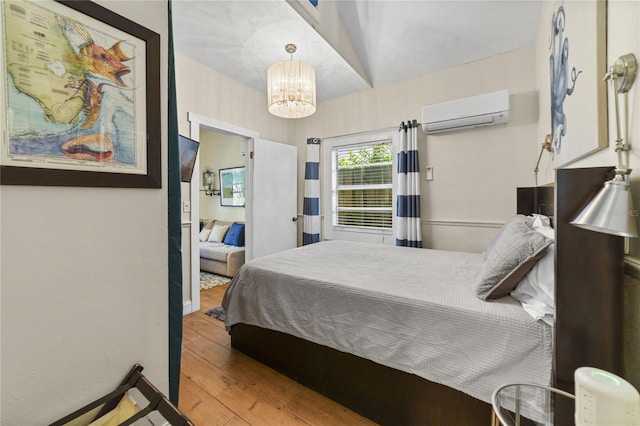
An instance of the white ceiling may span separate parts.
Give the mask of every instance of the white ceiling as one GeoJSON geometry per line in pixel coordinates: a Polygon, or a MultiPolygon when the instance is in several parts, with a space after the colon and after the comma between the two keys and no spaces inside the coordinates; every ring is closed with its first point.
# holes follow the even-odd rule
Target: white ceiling
{"type": "Polygon", "coordinates": [[[317,100],[324,100],[413,77],[535,44],[537,36],[542,0],[338,0],[335,5],[364,71],[364,78],[339,54],[340,48],[335,49],[326,41],[284,0],[173,0],[172,5],[175,49],[179,52],[260,91],[266,91],[266,73],[271,64],[290,58],[284,50],[285,44],[293,42],[299,47],[293,58],[308,63],[316,69],[317,100]]]}

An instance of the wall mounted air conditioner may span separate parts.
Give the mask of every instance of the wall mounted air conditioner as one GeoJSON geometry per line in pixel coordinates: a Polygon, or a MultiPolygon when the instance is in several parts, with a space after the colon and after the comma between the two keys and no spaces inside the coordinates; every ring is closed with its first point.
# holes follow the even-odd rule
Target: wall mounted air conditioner
{"type": "Polygon", "coordinates": [[[484,127],[509,123],[509,93],[507,89],[498,91],[461,99],[454,100],[436,104],[427,105],[422,108],[422,123],[423,131],[427,134],[433,134],[468,129],[478,127],[484,127]]]}

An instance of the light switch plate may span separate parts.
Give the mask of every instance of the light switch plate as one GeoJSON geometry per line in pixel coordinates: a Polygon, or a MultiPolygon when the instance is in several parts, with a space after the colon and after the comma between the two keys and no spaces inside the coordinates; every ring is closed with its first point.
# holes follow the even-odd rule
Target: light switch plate
{"type": "Polygon", "coordinates": [[[431,166],[427,166],[426,169],[426,173],[425,173],[427,182],[428,181],[432,181],[433,179],[433,167],[431,166]]]}

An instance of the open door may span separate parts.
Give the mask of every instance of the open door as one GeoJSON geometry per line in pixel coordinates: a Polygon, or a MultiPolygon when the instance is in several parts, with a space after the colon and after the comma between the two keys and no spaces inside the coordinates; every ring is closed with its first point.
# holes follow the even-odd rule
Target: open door
{"type": "MultiPolygon", "coordinates": [[[[245,234],[246,251],[245,256],[247,261],[257,257],[296,247],[297,241],[297,147],[259,139],[259,133],[198,114],[188,112],[188,118],[190,125],[190,138],[200,142],[200,130],[221,132],[245,138],[247,142],[247,151],[252,152],[253,158],[248,155],[245,164],[245,189],[246,193],[245,216],[246,223],[245,234]]],[[[182,267],[190,272],[190,288],[183,297],[183,315],[198,311],[200,307],[198,222],[199,218],[199,174],[194,174],[190,192],[190,221],[182,226],[188,225],[191,243],[188,257],[182,267]]],[[[196,169],[199,169],[199,157],[196,161],[196,169]]],[[[188,277],[184,282],[189,282],[188,277]]]]}
{"type": "Polygon", "coordinates": [[[297,146],[290,145],[254,138],[249,168],[251,176],[247,176],[251,183],[251,196],[247,201],[247,230],[250,234],[246,255],[249,260],[296,247],[297,243],[297,146]]]}

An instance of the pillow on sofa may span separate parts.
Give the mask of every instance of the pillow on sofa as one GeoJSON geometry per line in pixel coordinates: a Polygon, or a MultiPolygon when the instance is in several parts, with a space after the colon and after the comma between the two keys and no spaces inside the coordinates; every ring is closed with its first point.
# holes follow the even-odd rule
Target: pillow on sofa
{"type": "Polygon", "coordinates": [[[215,224],[212,229],[209,237],[207,241],[212,242],[222,243],[223,242],[228,231],[229,230],[229,226],[223,225],[219,225],[215,224]]]}
{"type": "Polygon", "coordinates": [[[206,242],[208,239],[210,235],[212,230],[207,228],[204,228],[200,231],[199,236],[199,241],[204,242],[206,242]]]}
{"type": "Polygon", "coordinates": [[[483,300],[488,300],[500,298],[509,294],[545,253],[548,247],[553,241],[532,228],[530,218],[518,214],[506,223],[493,247],[488,254],[476,288],[476,295],[483,300]]]}
{"type": "Polygon", "coordinates": [[[224,240],[224,244],[229,245],[240,247],[244,247],[244,241],[245,223],[235,223],[232,224],[224,240]]]}

